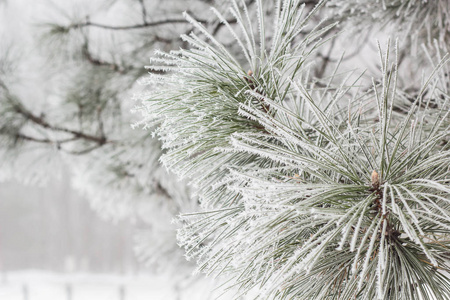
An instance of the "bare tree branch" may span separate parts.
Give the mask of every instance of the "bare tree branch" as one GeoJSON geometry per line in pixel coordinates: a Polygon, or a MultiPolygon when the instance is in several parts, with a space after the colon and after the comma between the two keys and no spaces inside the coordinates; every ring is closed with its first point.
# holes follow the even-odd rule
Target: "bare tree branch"
{"type": "Polygon", "coordinates": [[[52,125],[45,121],[43,117],[39,117],[35,115],[25,108],[21,103],[15,101],[11,103],[14,107],[15,111],[23,116],[28,120],[41,127],[55,131],[63,132],[71,134],[78,139],[83,139],[89,141],[94,142],[100,145],[103,145],[109,142],[104,136],[96,136],[85,133],[77,130],[69,129],[52,125]]]}
{"type": "MultiPolygon", "coordinates": [[[[170,18],[166,19],[157,21],[149,22],[146,21],[140,24],[117,26],[110,25],[92,22],[88,20],[84,22],[72,24],[66,27],[67,30],[76,29],[86,27],[94,27],[106,29],[111,30],[128,30],[139,29],[158,26],[171,24],[184,23],[190,23],[186,19],[182,18],[170,18]]],[[[198,22],[203,23],[208,23],[207,20],[194,17],[198,22]]],[[[235,19],[227,20],[228,23],[232,24],[237,22],[236,18],[235,19]]]]}
{"type": "Polygon", "coordinates": [[[88,43],[87,41],[83,44],[81,52],[84,58],[93,65],[96,66],[105,66],[111,68],[112,70],[122,74],[126,72],[126,70],[128,70],[132,68],[130,67],[124,67],[119,65],[115,63],[105,61],[98,58],[95,58],[92,54],[89,49],[88,43]]]}

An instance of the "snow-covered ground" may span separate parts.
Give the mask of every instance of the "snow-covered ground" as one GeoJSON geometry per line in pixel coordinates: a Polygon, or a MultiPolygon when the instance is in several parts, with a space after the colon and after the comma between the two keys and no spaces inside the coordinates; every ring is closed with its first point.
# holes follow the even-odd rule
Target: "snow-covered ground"
{"type": "Polygon", "coordinates": [[[171,278],[164,276],[141,275],[137,276],[98,275],[86,274],[74,274],[70,275],[38,271],[24,271],[18,272],[8,273],[5,279],[0,277],[0,299],[3,300],[186,300],[205,300],[214,298],[209,289],[209,287],[199,282],[186,281],[184,286],[176,286],[171,278]]]}

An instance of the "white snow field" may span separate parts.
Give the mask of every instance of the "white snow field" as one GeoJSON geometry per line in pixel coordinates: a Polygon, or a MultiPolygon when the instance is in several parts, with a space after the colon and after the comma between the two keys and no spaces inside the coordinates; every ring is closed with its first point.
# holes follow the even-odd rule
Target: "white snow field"
{"type": "Polygon", "coordinates": [[[149,275],[129,276],[106,275],[76,274],[71,275],[37,271],[23,271],[10,273],[0,279],[0,300],[204,300],[213,299],[215,295],[210,290],[211,285],[205,284],[205,279],[198,282],[190,280],[186,280],[183,286],[173,284],[174,280],[166,276],[153,276],[149,275]]]}

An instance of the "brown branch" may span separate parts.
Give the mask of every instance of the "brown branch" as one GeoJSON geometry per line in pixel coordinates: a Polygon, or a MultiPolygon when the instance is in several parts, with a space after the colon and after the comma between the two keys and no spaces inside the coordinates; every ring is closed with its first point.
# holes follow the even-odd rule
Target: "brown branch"
{"type": "Polygon", "coordinates": [[[76,138],[63,139],[59,140],[51,140],[47,138],[38,138],[23,134],[24,133],[16,133],[15,136],[16,140],[20,140],[18,139],[34,142],[39,143],[52,144],[56,144],[58,145],[70,142],[76,140],[76,138]]]}
{"type": "Polygon", "coordinates": [[[20,140],[24,140],[39,143],[51,144],[54,143],[52,140],[46,139],[41,139],[29,136],[21,133],[16,133],[14,137],[15,137],[15,141],[20,140]]]}
{"type": "MultiPolygon", "coordinates": [[[[130,30],[146,28],[151,27],[181,23],[190,23],[186,19],[182,18],[168,18],[168,19],[150,22],[146,21],[140,24],[117,26],[104,24],[92,22],[90,20],[80,23],[75,23],[70,25],[66,27],[68,30],[72,29],[76,29],[86,27],[95,27],[110,30],[130,30]]],[[[193,17],[197,22],[204,23],[210,23],[205,19],[201,19],[193,17]]],[[[228,23],[232,24],[237,22],[236,18],[235,19],[227,20],[228,23]]]]}
{"type": "Polygon", "coordinates": [[[88,153],[101,147],[101,145],[95,145],[95,146],[81,150],[77,151],[69,150],[63,150],[66,152],[73,155],[83,155],[88,153]]]}
{"type": "Polygon", "coordinates": [[[155,179],[155,191],[157,194],[162,195],[170,199],[172,198],[167,190],[161,185],[160,181],[156,181],[155,179]]]}
{"type": "Polygon", "coordinates": [[[42,127],[48,129],[55,131],[63,132],[71,134],[76,138],[94,142],[100,145],[103,145],[109,142],[105,137],[101,136],[100,137],[92,135],[79,131],[56,126],[50,124],[41,117],[36,116],[26,109],[19,103],[12,103],[13,106],[16,112],[20,114],[33,123],[42,127]]]}
{"type": "Polygon", "coordinates": [[[154,41],[160,42],[168,44],[174,43],[173,42],[180,39],[178,35],[177,37],[172,39],[168,38],[165,38],[155,34],[153,37],[154,39],[154,41]]]}
{"type": "Polygon", "coordinates": [[[181,23],[186,23],[188,22],[184,19],[165,19],[167,20],[163,20],[152,22],[146,22],[139,24],[119,26],[115,26],[111,25],[96,23],[88,21],[81,23],[71,24],[73,25],[68,26],[68,29],[76,29],[86,27],[94,27],[111,30],[129,30],[138,29],[157,26],[170,24],[181,23]]]}
{"type": "Polygon", "coordinates": [[[0,79],[0,85],[6,93],[6,100],[10,102],[15,111],[20,114],[28,120],[41,127],[55,131],[63,132],[71,134],[77,139],[82,139],[93,142],[102,145],[112,141],[108,141],[105,136],[100,136],[100,137],[84,133],[84,132],[52,125],[44,120],[43,116],[37,116],[32,113],[28,110],[18,101],[13,100],[13,96],[11,95],[9,90],[5,83],[0,79]]]}
{"type": "MultiPolygon", "coordinates": [[[[86,27],[94,27],[111,30],[128,30],[139,29],[158,26],[165,25],[180,23],[190,23],[186,20],[181,18],[177,19],[173,18],[174,19],[168,19],[151,22],[146,22],[139,24],[119,26],[116,26],[91,22],[92,21],[87,21],[83,23],[78,23],[68,26],[68,29],[74,29],[86,27]]],[[[195,19],[201,23],[207,23],[207,20],[195,19]]],[[[236,20],[231,20],[231,22],[236,22],[236,20]]]]}
{"type": "Polygon", "coordinates": [[[321,78],[325,72],[326,69],[330,61],[330,56],[335,45],[336,39],[333,39],[328,50],[328,52],[326,56],[319,54],[319,56],[321,56],[323,60],[321,67],[319,70],[316,70],[316,77],[321,78]]]}
{"type": "Polygon", "coordinates": [[[383,192],[381,189],[381,181],[378,173],[374,170],[371,176],[371,186],[370,191],[375,193],[376,197],[373,203],[372,209],[375,210],[375,214],[374,218],[378,216],[382,217],[382,226],[385,221],[386,223],[386,231],[384,234],[391,239],[396,240],[401,234],[400,232],[392,227],[389,221],[388,216],[390,212],[388,209],[383,215],[382,206],[383,192]]]}
{"type": "Polygon", "coordinates": [[[37,138],[19,132],[14,136],[16,141],[19,139],[37,143],[49,144],[53,144],[57,146],[57,148],[68,153],[80,155],[90,152],[108,143],[114,143],[114,141],[108,140],[105,135],[101,118],[101,108],[98,112],[98,116],[100,123],[100,128],[99,128],[101,135],[97,136],[91,135],[80,131],[57,126],[51,124],[44,120],[44,116],[36,116],[27,109],[11,94],[6,84],[0,79],[0,88],[5,92],[5,98],[11,105],[13,109],[27,120],[30,121],[39,126],[46,129],[67,133],[72,135],[74,137],[56,140],[51,140],[47,138],[37,138]],[[78,151],[72,151],[60,148],[61,144],[62,144],[78,140],[81,139],[95,143],[95,146],[78,151]]]}
{"type": "Polygon", "coordinates": [[[96,66],[103,66],[111,68],[112,70],[122,74],[128,70],[133,69],[130,67],[123,67],[115,63],[105,61],[98,58],[95,58],[92,54],[89,49],[88,43],[86,40],[84,44],[83,44],[81,52],[85,59],[93,65],[96,66]]]}

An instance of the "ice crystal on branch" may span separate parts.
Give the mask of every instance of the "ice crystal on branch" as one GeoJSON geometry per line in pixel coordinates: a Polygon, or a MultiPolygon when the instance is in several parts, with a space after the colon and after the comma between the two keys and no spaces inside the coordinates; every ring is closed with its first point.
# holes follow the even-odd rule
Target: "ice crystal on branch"
{"type": "Polygon", "coordinates": [[[236,58],[199,23],[186,14],[187,19],[195,26],[200,35],[193,33],[181,37],[192,46],[191,50],[172,51],[170,54],[162,53],[152,60],[154,64],[148,67],[152,70],[169,69],[173,72],[166,76],[150,76],[148,82],[161,84],[163,88],[156,88],[144,97],[144,115],[154,123],[160,123],[157,131],[163,142],[163,147],[169,149],[162,159],[165,165],[182,176],[200,175],[195,181],[204,189],[227,174],[226,164],[237,165],[246,164],[249,156],[222,152],[216,149],[228,146],[233,132],[261,132],[262,128],[260,124],[248,117],[237,113],[242,105],[256,104],[262,113],[271,114],[271,107],[265,103],[264,96],[279,102],[289,93],[292,79],[299,73],[303,73],[307,68],[308,58],[322,42],[321,37],[334,25],[307,28],[309,20],[313,14],[297,1],[287,2],[278,2],[274,15],[275,23],[271,27],[275,30],[271,33],[270,47],[262,28],[270,28],[264,21],[263,5],[258,1],[257,18],[261,28],[256,33],[252,31],[252,22],[244,5],[241,9],[235,2],[230,13],[236,18],[239,31],[229,25],[219,11],[213,10],[220,20],[225,23],[244,53],[244,59],[236,58]],[[252,95],[252,93],[261,93],[264,97],[252,95]],[[306,35],[301,33],[310,30],[306,35]]]}
{"type": "Polygon", "coordinates": [[[327,4],[331,10],[333,15],[340,19],[349,30],[360,30],[364,28],[372,31],[374,25],[380,28],[388,28],[389,31],[396,34],[401,33],[400,37],[411,38],[414,43],[431,42],[435,39],[439,40],[442,45],[448,45],[450,41],[450,3],[446,0],[391,0],[369,1],[353,0],[347,1],[331,0],[327,4]],[[353,29],[348,28],[352,26],[353,29]]]}
{"type": "MultiPolygon", "coordinates": [[[[201,25],[188,17],[204,38],[194,34],[183,37],[193,48],[164,54],[153,61],[170,67],[170,73],[157,79],[160,84],[156,91],[144,96],[144,115],[159,126],[157,132],[167,152],[162,159],[166,166],[184,176],[189,176],[198,187],[204,211],[181,217],[186,224],[179,232],[180,243],[186,248],[188,258],[198,259],[199,270],[209,274],[229,276],[229,287],[238,287],[243,294],[255,288],[260,298],[294,299],[418,299],[422,297],[446,299],[450,291],[450,282],[445,272],[449,270],[450,190],[448,186],[450,151],[448,144],[450,120],[450,100],[446,76],[448,57],[444,56],[413,97],[398,88],[398,57],[390,60],[391,50],[381,55],[381,80],[373,80],[372,87],[361,91],[360,86],[371,86],[359,77],[355,80],[336,71],[317,80],[310,75],[310,59],[323,42],[317,39],[333,27],[319,24],[301,35],[319,8],[305,15],[297,0],[278,1],[274,13],[275,25],[270,26],[260,12],[256,21],[241,21],[241,11],[247,16],[247,10],[233,2],[232,12],[242,31],[239,35],[229,26],[245,58],[241,61],[210,35],[201,25]],[[257,34],[252,34],[253,22],[258,26],[257,34]],[[275,28],[269,35],[268,28],[275,28]],[[273,46],[266,46],[269,39],[273,46]]],[[[258,0],[256,12],[264,10],[258,0]]]]}

